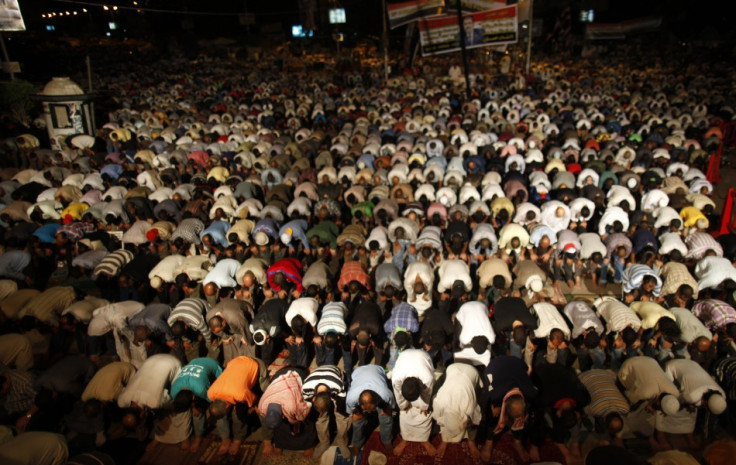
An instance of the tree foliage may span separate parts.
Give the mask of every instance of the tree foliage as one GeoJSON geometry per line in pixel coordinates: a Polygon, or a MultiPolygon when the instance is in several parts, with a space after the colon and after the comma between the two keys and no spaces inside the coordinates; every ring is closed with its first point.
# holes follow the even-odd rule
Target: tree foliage
{"type": "Polygon", "coordinates": [[[38,92],[37,88],[31,83],[24,80],[16,79],[16,80],[0,82],[0,113],[4,116],[10,117],[12,120],[25,126],[30,126],[30,115],[36,103],[31,97],[38,92]]]}

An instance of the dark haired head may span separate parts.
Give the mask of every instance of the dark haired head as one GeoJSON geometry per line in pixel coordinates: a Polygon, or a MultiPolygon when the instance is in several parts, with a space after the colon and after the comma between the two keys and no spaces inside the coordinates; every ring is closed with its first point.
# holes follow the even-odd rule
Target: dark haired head
{"type": "Polygon", "coordinates": [[[637,339],[637,334],[635,330],[631,327],[625,327],[621,332],[621,336],[623,341],[627,347],[632,347],[637,339]]]}
{"type": "Polygon", "coordinates": [[[585,335],[584,340],[584,344],[586,348],[590,349],[594,349],[599,346],[600,342],[600,336],[595,330],[591,330],[585,335]]]}
{"type": "Polygon", "coordinates": [[[404,380],[402,384],[401,391],[402,394],[407,401],[412,402],[416,401],[419,397],[421,393],[421,384],[418,378],[414,377],[409,377],[404,380]]]}
{"type": "Polygon", "coordinates": [[[175,412],[180,413],[187,411],[191,408],[194,400],[194,396],[192,391],[183,389],[174,397],[172,405],[175,412]]]}
{"type": "Polygon", "coordinates": [[[400,350],[405,348],[409,346],[411,339],[409,334],[405,331],[399,331],[394,335],[393,340],[395,344],[400,350]]]}

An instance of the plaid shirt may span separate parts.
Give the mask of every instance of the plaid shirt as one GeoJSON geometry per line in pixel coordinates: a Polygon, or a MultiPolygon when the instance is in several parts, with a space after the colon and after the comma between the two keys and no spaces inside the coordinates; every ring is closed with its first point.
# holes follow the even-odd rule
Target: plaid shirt
{"type": "Polygon", "coordinates": [[[384,325],[385,334],[392,335],[396,329],[402,329],[412,333],[419,333],[419,325],[417,311],[414,307],[407,303],[405,301],[393,308],[391,315],[384,325]]]}
{"type": "Polygon", "coordinates": [[[296,371],[290,371],[274,379],[263,394],[258,404],[258,413],[261,417],[265,417],[267,412],[268,406],[273,403],[280,405],[282,410],[282,415],[291,423],[297,423],[305,420],[311,409],[311,405],[304,401],[302,390],[302,379],[296,371]]]}
{"type": "Polygon", "coordinates": [[[692,307],[692,314],[699,318],[708,329],[712,331],[716,331],[721,328],[730,323],[736,323],[736,310],[725,302],[714,299],[706,299],[698,302],[692,307]]]}
{"type": "Polygon", "coordinates": [[[21,413],[25,412],[30,409],[33,404],[36,394],[34,387],[34,378],[32,374],[26,371],[10,370],[6,372],[10,382],[10,389],[4,396],[0,397],[4,406],[5,411],[10,414],[21,413]]]}
{"type": "Polygon", "coordinates": [[[688,270],[684,264],[676,262],[667,262],[662,268],[660,272],[664,282],[660,295],[665,297],[676,293],[680,286],[687,284],[694,290],[693,298],[697,298],[698,288],[698,283],[688,270]]]}
{"type": "Polygon", "coordinates": [[[360,261],[351,261],[345,263],[342,268],[338,285],[338,289],[343,290],[351,281],[357,281],[370,290],[370,278],[360,261]]]}
{"type": "Polygon", "coordinates": [[[204,222],[196,218],[187,218],[182,221],[173,233],[171,237],[172,242],[177,238],[181,237],[186,242],[192,244],[198,244],[200,240],[199,235],[205,228],[204,222]]]}
{"type": "Polygon", "coordinates": [[[56,234],[65,234],[73,243],[83,238],[86,234],[90,234],[96,230],[94,225],[89,223],[78,222],[74,222],[67,225],[62,226],[57,230],[56,234]]]}

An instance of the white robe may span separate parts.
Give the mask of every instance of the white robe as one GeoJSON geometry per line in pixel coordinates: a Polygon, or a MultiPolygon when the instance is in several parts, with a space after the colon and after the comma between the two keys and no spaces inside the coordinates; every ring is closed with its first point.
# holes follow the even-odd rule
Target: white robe
{"type": "Polygon", "coordinates": [[[480,423],[482,416],[481,409],[477,401],[476,389],[479,385],[480,379],[476,368],[462,363],[454,363],[447,368],[445,381],[434,398],[432,416],[438,424],[443,442],[457,443],[467,437],[467,429],[469,425],[476,425],[480,423]]]}

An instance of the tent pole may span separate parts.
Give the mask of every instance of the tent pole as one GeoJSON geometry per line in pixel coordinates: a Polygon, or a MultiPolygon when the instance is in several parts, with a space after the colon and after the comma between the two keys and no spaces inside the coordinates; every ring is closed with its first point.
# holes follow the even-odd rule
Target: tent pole
{"type": "Polygon", "coordinates": [[[456,6],[458,22],[458,26],[460,31],[460,38],[461,54],[463,62],[463,67],[465,80],[466,96],[469,100],[471,95],[470,90],[470,86],[468,68],[468,56],[466,46],[466,35],[465,30],[463,26],[463,22],[461,6],[461,0],[456,0],[456,6]]]}
{"type": "Polygon", "coordinates": [[[532,43],[532,35],[533,13],[533,0],[529,0],[530,4],[529,3],[528,38],[526,58],[525,74],[529,75],[531,57],[532,43]]]}

